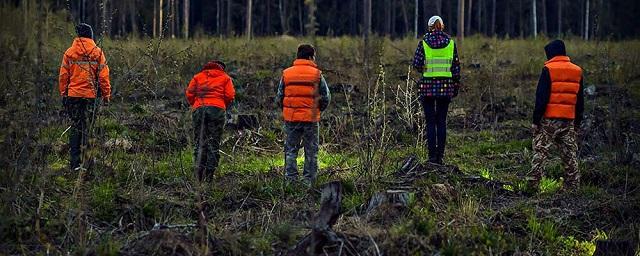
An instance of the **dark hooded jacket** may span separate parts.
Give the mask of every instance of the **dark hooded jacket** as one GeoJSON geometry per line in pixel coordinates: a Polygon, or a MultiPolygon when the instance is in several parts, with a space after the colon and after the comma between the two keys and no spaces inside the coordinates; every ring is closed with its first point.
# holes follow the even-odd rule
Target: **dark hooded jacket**
{"type": "MultiPolygon", "coordinates": [[[[543,117],[551,95],[551,79],[549,71],[547,67],[544,67],[539,78],[536,93],[536,99],[533,117],[533,124],[539,125],[543,117]]],[[[566,56],[566,49],[562,40],[555,40],[544,47],[547,59],[549,60],[557,56],[566,56]]],[[[575,126],[579,126],[583,118],[584,106],[584,97],[583,93],[584,87],[584,77],[580,82],[580,88],[578,92],[576,104],[576,113],[574,121],[575,126]]]]}
{"type": "MultiPolygon", "coordinates": [[[[451,98],[456,96],[460,85],[460,63],[457,50],[457,43],[454,47],[454,58],[451,69],[452,78],[427,78],[423,77],[420,83],[419,94],[423,97],[447,97],[451,98]]],[[[423,39],[432,49],[440,49],[446,47],[449,43],[451,39],[449,35],[441,31],[440,31],[426,33],[423,39]]],[[[422,42],[419,42],[414,56],[413,66],[421,73],[425,65],[425,54],[422,42]]]]}

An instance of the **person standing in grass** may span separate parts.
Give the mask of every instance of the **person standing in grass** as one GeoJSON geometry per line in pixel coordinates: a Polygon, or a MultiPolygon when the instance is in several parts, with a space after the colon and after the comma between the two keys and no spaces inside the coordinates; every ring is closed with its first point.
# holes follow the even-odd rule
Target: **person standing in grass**
{"type": "Polygon", "coordinates": [[[235,95],[235,90],[231,78],[225,71],[226,65],[220,61],[213,61],[206,64],[202,70],[193,77],[186,90],[186,97],[192,108],[192,117],[193,121],[195,146],[194,151],[195,172],[196,178],[200,181],[204,181],[212,179],[219,162],[219,148],[225,122],[225,109],[233,102],[235,95]]]}
{"type": "Polygon", "coordinates": [[[555,144],[558,148],[565,167],[566,177],[564,184],[567,189],[574,189],[579,186],[580,175],[578,170],[576,132],[580,126],[584,108],[583,85],[583,73],[580,67],[572,63],[566,52],[564,41],[556,40],[545,46],[547,60],[540,76],[536,92],[536,100],[532,123],[534,156],[532,162],[530,185],[531,189],[538,191],[540,181],[543,175],[544,165],[547,160],[550,148],[555,144]]]}
{"type": "Polygon", "coordinates": [[[303,174],[305,183],[312,184],[315,180],[318,167],[317,160],[317,155],[319,148],[319,124],[321,113],[328,107],[330,100],[330,93],[327,83],[315,62],[315,48],[309,44],[300,44],[297,51],[297,57],[292,66],[284,70],[278,88],[276,103],[282,108],[286,138],[284,147],[285,159],[285,177],[291,180],[297,180],[298,175],[297,164],[297,155],[302,143],[305,157],[303,174]]]}
{"type": "Polygon", "coordinates": [[[105,102],[109,102],[111,97],[111,89],[109,75],[109,70],[104,53],[96,44],[93,39],[93,34],[92,27],[84,22],[76,26],[77,37],[74,40],[70,48],[65,51],[59,71],[59,91],[62,97],[63,106],[72,123],[69,136],[70,152],[70,169],[76,170],[83,165],[82,161],[84,160],[83,153],[86,150],[89,132],[89,127],[95,120],[95,110],[97,103],[96,98],[102,98],[105,102]]]}
{"type": "Polygon", "coordinates": [[[453,98],[457,96],[460,85],[460,64],[456,46],[452,38],[443,31],[445,27],[442,19],[438,16],[432,16],[428,22],[428,31],[421,42],[419,43],[415,52],[413,64],[416,70],[423,75],[419,84],[419,100],[422,105],[426,120],[426,138],[428,146],[429,162],[439,164],[443,164],[445,149],[447,132],[446,121],[449,105],[453,98]]]}

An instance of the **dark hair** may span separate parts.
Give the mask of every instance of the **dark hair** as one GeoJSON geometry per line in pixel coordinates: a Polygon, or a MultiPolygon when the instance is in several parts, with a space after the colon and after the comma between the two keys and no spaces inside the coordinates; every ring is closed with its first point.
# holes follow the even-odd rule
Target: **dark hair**
{"type": "Polygon", "coordinates": [[[313,45],[309,44],[302,44],[298,46],[297,53],[297,59],[310,59],[310,58],[315,56],[315,49],[313,45]]]}
{"type": "Polygon", "coordinates": [[[76,26],[76,30],[78,37],[82,37],[86,38],[93,39],[93,31],[91,26],[85,23],[81,23],[77,25],[76,26]]]}

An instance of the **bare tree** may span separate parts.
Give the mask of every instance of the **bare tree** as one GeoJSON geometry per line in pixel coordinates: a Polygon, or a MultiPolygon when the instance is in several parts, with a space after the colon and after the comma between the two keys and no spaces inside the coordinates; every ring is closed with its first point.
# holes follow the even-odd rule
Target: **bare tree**
{"type": "Polygon", "coordinates": [[[226,36],[231,35],[232,31],[232,18],[231,14],[232,8],[232,0],[227,0],[226,21],[226,36]]]}
{"type": "Polygon", "coordinates": [[[537,15],[536,4],[536,0],[531,0],[532,4],[532,33],[534,38],[537,38],[537,15]]]}
{"type": "Polygon", "coordinates": [[[557,33],[559,37],[562,33],[562,2],[563,1],[559,0],[557,2],[557,33]]]}
{"type": "Polygon", "coordinates": [[[418,38],[418,27],[419,11],[418,13],[419,7],[418,0],[414,0],[414,5],[415,3],[414,10],[414,37],[417,38],[418,38]]]}
{"type": "Polygon", "coordinates": [[[371,0],[363,0],[363,13],[364,23],[363,34],[366,40],[367,37],[368,38],[371,32],[371,0]]]}
{"type": "Polygon", "coordinates": [[[305,0],[305,5],[307,6],[308,14],[308,22],[305,27],[307,31],[308,35],[315,36],[317,31],[316,13],[317,6],[316,5],[315,0],[305,0]]]}
{"type": "Polygon", "coordinates": [[[589,40],[589,24],[590,6],[590,2],[589,0],[585,0],[586,2],[585,6],[584,31],[584,40],[589,40]]]}
{"type": "Polygon", "coordinates": [[[288,34],[289,30],[288,24],[287,7],[287,0],[279,0],[278,4],[280,20],[282,32],[282,34],[288,34]]]}
{"type": "MultiPolygon", "coordinates": [[[[404,22],[403,26],[404,30],[403,31],[403,35],[405,36],[409,29],[409,22],[407,10],[405,2],[405,0],[401,0],[400,2],[403,18],[403,22],[404,22]]],[[[369,0],[369,2],[369,8],[371,5],[369,0]]],[[[371,11],[369,11],[369,15],[371,15],[371,11]]],[[[371,23],[370,21],[369,23],[371,23]]]]}
{"type": "Polygon", "coordinates": [[[491,22],[490,31],[490,35],[495,35],[496,27],[496,0],[492,0],[491,11],[491,22]]]}
{"type": "Polygon", "coordinates": [[[463,41],[464,37],[464,32],[465,26],[464,28],[465,22],[465,9],[464,4],[465,6],[465,0],[458,0],[458,27],[457,35],[459,39],[459,41],[463,41]]]}
{"type": "Polygon", "coordinates": [[[184,32],[183,36],[186,38],[190,37],[189,36],[189,23],[190,5],[190,1],[188,0],[183,0],[183,34],[184,32]]]}
{"type": "Polygon", "coordinates": [[[249,38],[249,41],[252,37],[252,5],[253,1],[251,0],[247,0],[246,19],[246,31],[245,33],[248,40],[249,38]]]}
{"type": "Polygon", "coordinates": [[[546,35],[548,32],[547,13],[547,9],[546,0],[542,0],[541,10],[542,14],[542,32],[546,35]]]}
{"type": "Polygon", "coordinates": [[[466,19],[466,30],[465,28],[466,33],[471,34],[471,24],[473,20],[473,11],[472,13],[473,7],[473,0],[468,0],[468,3],[466,17],[468,17],[468,19],[466,19]]]}
{"type": "Polygon", "coordinates": [[[159,0],[159,21],[158,25],[159,37],[161,37],[162,38],[164,33],[163,30],[164,30],[163,15],[163,0],[159,0]]]}

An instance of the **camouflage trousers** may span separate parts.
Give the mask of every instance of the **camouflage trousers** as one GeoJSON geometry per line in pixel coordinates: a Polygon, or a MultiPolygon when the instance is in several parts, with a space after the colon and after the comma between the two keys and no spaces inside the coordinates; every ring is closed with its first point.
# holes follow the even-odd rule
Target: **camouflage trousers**
{"type": "Polygon", "coordinates": [[[576,140],[577,135],[572,120],[548,119],[543,119],[534,134],[533,143],[534,156],[532,162],[532,169],[531,174],[532,178],[531,182],[538,185],[544,173],[544,165],[548,158],[553,145],[555,145],[558,149],[565,168],[565,185],[573,187],[578,186],[580,177],[578,169],[577,154],[578,148],[576,140]]]}
{"type": "Polygon", "coordinates": [[[285,141],[284,151],[285,155],[285,177],[292,180],[296,180],[298,176],[297,156],[300,148],[304,146],[304,154],[305,158],[304,163],[303,175],[306,182],[312,183],[316,178],[318,166],[317,154],[319,149],[319,126],[317,122],[285,122],[285,132],[287,137],[285,141]]]}

